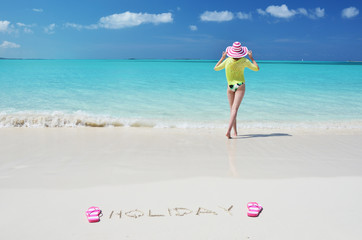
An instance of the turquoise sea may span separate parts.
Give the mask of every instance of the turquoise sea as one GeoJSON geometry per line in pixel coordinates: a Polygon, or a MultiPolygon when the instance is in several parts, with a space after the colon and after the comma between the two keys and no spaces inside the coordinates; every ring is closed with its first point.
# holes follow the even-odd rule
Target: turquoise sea
{"type": "MultiPolygon", "coordinates": [[[[0,60],[0,127],[84,127],[89,126],[114,127],[197,128],[225,128],[228,122],[229,108],[226,93],[225,71],[215,72],[213,68],[217,61],[205,60],[0,60]]],[[[246,84],[246,94],[239,110],[238,121],[239,128],[362,128],[362,63],[352,62],[295,62],[259,61],[260,71],[245,70],[246,84]]]]}

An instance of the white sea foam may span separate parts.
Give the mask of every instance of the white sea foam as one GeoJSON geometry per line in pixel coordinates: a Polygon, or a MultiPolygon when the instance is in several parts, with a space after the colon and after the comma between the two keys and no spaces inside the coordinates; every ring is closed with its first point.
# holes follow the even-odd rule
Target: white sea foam
{"type": "MultiPolygon", "coordinates": [[[[227,122],[222,122],[219,120],[203,122],[181,120],[139,119],[122,118],[100,115],[92,115],[81,111],[77,111],[73,113],[65,113],[58,111],[52,112],[20,112],[12,113],[0,112],[0,128],[11,128],[15,127],[22,128],[65,128],[88,127],[136,127],[159,128],[179,128],[183,129],[208,128],[227,128],[227,122]]],[[[255,121],[238,121],[238,129],[362,129],[362,120],[356,120],[354,121],[313,121],[299,122],[285,121],[281,122],[271,121],[265,121],[261,122],[255,121]]]]}

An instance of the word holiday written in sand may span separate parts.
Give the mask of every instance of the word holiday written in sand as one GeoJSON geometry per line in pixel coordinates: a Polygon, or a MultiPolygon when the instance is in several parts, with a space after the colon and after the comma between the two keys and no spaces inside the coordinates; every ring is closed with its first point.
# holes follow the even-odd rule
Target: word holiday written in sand
{"type": "Polygon", "coordinates": [[[109,216],[110,220],[112,218],[122,218],[123,216],[132,218],[149,217],[157,217],[174,216],[178,216],[180,217],[188,215],[193,215],[197,216],[204,215],[219,215],[221,211],[223,213],[221,214],[226,214],[232,216],[231,209],[232,211],[233,206],[232,204],[229,208],[219,207],[218,211],[216,211],[200,207],[195,211],[191,210],[191,209],[179,207],[173,208],[169,208],[166,210],[168,211],[163,213],[159,212],[155,212],[150,209],[147,211],[142,211],[138,209],[136,209],[128,211],[121,211],[123,210],[116,211],[112,210],[109,216]]]}

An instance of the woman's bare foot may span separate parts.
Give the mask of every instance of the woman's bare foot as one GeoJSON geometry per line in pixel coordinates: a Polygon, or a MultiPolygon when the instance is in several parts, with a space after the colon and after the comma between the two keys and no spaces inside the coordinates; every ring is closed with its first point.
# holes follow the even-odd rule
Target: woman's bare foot
{"type": "Polygon", "coordinates": [[[237,137],[237,132],[235,131],[233,135],[233,137],[237,137]]]}
{"type": "Polygon", "coordinates": [[[231,139],[230,133],[226,133],[226,137],[229,139],[231,139]]]}

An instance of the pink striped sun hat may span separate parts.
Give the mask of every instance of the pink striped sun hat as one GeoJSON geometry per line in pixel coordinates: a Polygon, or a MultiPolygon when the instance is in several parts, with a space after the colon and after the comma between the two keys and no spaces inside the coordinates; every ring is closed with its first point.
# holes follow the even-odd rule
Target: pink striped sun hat
{"type": "Polygon", "coordinates": [[[226,48],[227,56],[234,58],[241,58],[246,56],[248,52],[248,51],[247,47],[242,47],[240,42],[234,42],[233,45],[226,48]]]}

